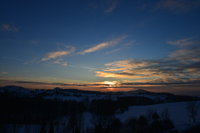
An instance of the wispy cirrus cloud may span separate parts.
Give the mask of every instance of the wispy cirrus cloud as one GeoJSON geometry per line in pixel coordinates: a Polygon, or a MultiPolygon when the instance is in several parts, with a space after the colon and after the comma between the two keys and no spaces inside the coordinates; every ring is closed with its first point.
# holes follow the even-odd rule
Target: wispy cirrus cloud
{"type": "Polygon", "coordinates": [[[114,11],[115,7],[116,9],[119,2],[119,0],[106,0],[106,6],[107,4],[105,11],[105,12],[109,13],[113,11],[114,11]]]}
{"type": "Polygon", "coordinates": [[[5,31],[18,32],[19,30],[19,28],[13,25],[7,24],[3,24],[0,26],[0,30],[5,31]]]}
{"type": "Polygon", "coordinates": [[[69,48],[68,49],[68,50],[57,51],[48,53],[46,56],[41,59],[41,61],[47,61],[52,59],[56,59],[56,58],[64,56],[69,55],[73,52],[75,51],[75,47],[71,47],[69,48]]]}
{"type": "Polygon", "coordinates": [[[187,48],[177,50],[173,52],[169,55],[169,58],[172,60],[176,60],[182,62],[188,63],[198,61],[200,61],[200,48],[198,47],[193,47],[195,48],[191,48],[185,49],[187,48]]]}
{"type": "Polygon", "coordinates": [[[106,68],[102,71],[96,71],[96,75],[100,77],[104,77],[119,78],[124,79],[122,78],[129,79],[137,79],[153,77],[157,77],[159,75],[157,74],[149,69],[150,68],[144,68],[151,65],[156,64],[156,62],[148,60],[146,61],[142,60],[138,60],[130,59],[128,60],[122,60],[105,64],[106,68]],[[144,69],[141,69],[142,68],[144,69]]]}
{"type": "Polygon", "coordinates": [[[141,62],[137,60],[119,60],[121,61],[117,61],[105,64],[105,66],[110,67],[112,68],[106,69],[104,70],[107,71],[113,71],[111,70],[116,69],[115,71],[118,69],[124,70],[132,68],[138,68],[136,67],[146,66],[144,65],[148,63],[146,62],[141,62]]]}
{"type": "MultiPolygon", "coordinates": [[[[134,81],[141,80],[148,80],[148,83],[175,83],[173,82],[180,83],[186,83],[196,81],[200,81],[200,45],[196,45],[196,43],[189,43],[189,44],[184,41],[173,41],[177,43],[173,43],[181,46],[185,46],[186,45],[188,47],[179,47],[179,49],[174,51],[167,56],[167,57],[160,59],[137,60],[133,59],[123,60],[113,62],[105,64],[105,69],[104,69],[100,71],[96,71],[96,76],[101,77],[108,78],[129,79],[136,80],[134,81]]],[[[189,41],[194,42],[194,39],[189,41]]]]}
{"type": "Polygon", "coordinates": [[[109,51],[105,52],[106,55],[111,54],[115,54],[122,50],[127,49],[136,44],[138,44],[134,42],[136,41],[132,41],[132,40],[128,42],[123,44],[123,47],[118,47],[109,51]]]}
{"type": "Polygon", "coordinates": [[[106,55],[115,53],[120,51],[122,49],[120,48],[116,48],[116,49],[109,51],[105,53],[106,55]]]}
{"type": "Polygon", "coordinates": [[[52,52],[47,54],[43,59],[42,57],[42,61],[47,61],[48,60],[57,58],[65,55],[69,55],[71,53],[68,51],[55,51],[57,52],[52,52]]]}
{"type": "Polygon", "coordinates": [[[29,43],[35,45],[40,43],[40,41],[38,40],[29,40],[28,44],[29,43]]]}
{"type": "Polygon", "coordinates": [[[0,71],[0,75],[7,75],[9,73],[5,71],[2,71],[1,73],[0,71]]]}
{"type": "Polygon", "coordinates": [[[157,3],[157,8],[160,9],[164,9],[175,12],[185,12],[190,11],[190,10],[200,6],[200,1],[198,0],[162,0],[157,3]]]}
{"type": "Polygon", "coordinates": [[[115,45],[121,42],[126,38],[128,37],[126,36],[122,36],[118,38],[116,38],[106,42],[100,43],[91,47],[80,52],[77,54],[81,54],[82,55],[90,53],[95,52],[108,47],[111,46],[115,45]]]}
{"type": "MultiPolygon", "coordinates": [[[[144,73],[143,71],[143,76],[141,73],[139,74],[132,72],[134,71],[126,72],[128,71],[116,72],[110,72],[100,71],[96,71],[96,76],[101,77],[107,78],[111,78],[126,79],[137,79],[144,78],[144,73]]],[[[147,78],[147,74],[146,77],[145,78],[147,78]]]]}
{"type": "Polygon", "coordinates": [[[57,59],[55,60],[51,63],[60,65],[64,66],[68,66],[68,62],[67,62],[62,59],[57,59]]]}
{"type": "Polygon", "coordinates": [[[167,43],[172,45],[179,46],[183,47],[192,45],[197,44],[199,44],[200,42],[192,39],[193,38],[185,38],[181,39],[173,41],[168,41],[167,43]]]}
{"type": "Polygon", "coordinates": [[[91,1],[91,4],[90,2],[89,7],[95,9],[99,9],[105,12],[106,13],[111,13],[112,12],[118,7],[119,3],[120,0],[99,0],[101,1],[97,0],[93,0],[95,1],[91,1]]]}
{"type": "Polygon", "coordinates": [[[169,54],[169,58],[172,60],[174,60],[184,63],[188,64],[189,63],[193,62],[200,61],[200,49],[199,44],[200,46],[200,41],[198,40],[197,40],[190,38],[183,38],[185,39],[181,39],[173,41],[169,41],[167,42],[168,44],[178,46],[179,49],[174,51],[169,54]]]}
{"type": "Polygon", "coordinates": [[[150,80],[151,78],[152,82],[163,82],[167,83],[177,81],[185,82],[188,81],[193,78],[200,78],[200,67],[199,69],[200,63],[198,62],[194,62],[189,64],[185,64],[181,62],[177,61],[170,60],[166,59],[161,59],[159,60],[149,60],[147,61],[143,60],[142,62],[142,59],[137,66],[137,63],[139,62],[135,62],[134,64],[129,64],[130,62],[134,62],[132,61],[128,62],[127,66],[130,66],[128,67],[123,67],[118,69],[117,71],[115,70],[112,71],[112,68],[108,68],[111,70],[109,71],[105,70],[101,71],[96,71],[96,76],[107,78],[129,79],[136,80],[134,81],[147,79],[150,80]],[[139,64],[145,64],[144,66],[140,66],[139,64]],[[135,67],[135,64],[136,64],[137,67],[135,67]]]}

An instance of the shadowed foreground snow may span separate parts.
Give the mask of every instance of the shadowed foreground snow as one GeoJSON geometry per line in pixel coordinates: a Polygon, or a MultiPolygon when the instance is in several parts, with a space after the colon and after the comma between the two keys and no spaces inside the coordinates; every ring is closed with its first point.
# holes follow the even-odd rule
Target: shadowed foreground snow
{"type": "MultiPolygon", "coordinates": [[[[187,106],[188,102],[179,102],[175,103],[168,103],[152,105],[138,106],[130,106],[126,112],[116,114],[115,116],[123,122],[126,122],[128,119],[133,118],[137,118],[142,115],[146,116],[150,111],[157,112],[161,116],[163,111],[167,109],[169,113],[170,118],[173,122],[176,128],[176,129],[180,130],[180,131],[185,129],[188,128],[193,125],[191,121],[190,122],[190,118],[186,109],[186,104],[187,106]]],[[[41,125],[36,125],[32,124],[28,125],[23,125],[17,124],[19,125],[14,125],[11,124],[6,126],[6,129],[7,127],[9,133],[40,133],[41,131],[41,125]]],[[[82,130],[83,132],[87,132],[87,129],[93,127],[93,123],[92,114],[88,112],[84,112],[82,116],[82,130]]],[[[67,125],[68,119],[67,115],[66,117],[59,118],[56,122],[57,122],[57,125],[55,125],[54,130],[57,133],[63,133],[64,129],[66,132],[65,125],[67,125]]],[[[200,123],[200,110],[199,110],[197,118],[197,123],[200,123]]],[[[197,101],[198,105],[200,105],[200,101],[197,101]]]]}
{"type": "MultiPolygon", "coordinates": [[[[182,130],[192,125],[191,124],[190,118],[186,109],[186,104],[187,106],[188,102],[178,102],[176,103],[168,103],[152,105],[140,106],[130,106],[128,110],[121,114],[117,114],[116,117],[120,119],[123,123],[124,122],[130,118],[132,117],[136,117],[136,118],[142,115],[146,115],[148,112],[149,111],[155,111],[161,115],[164,110],[168,109],[170,117],[170,118],[174,123],[175,127],[180,130],[182,130]]],[[[200,122],[200,112],[199,110],[197,118],[197,122],[200,122]]],[[[197,101],[198,105],[200,105],[200,101],[197,101]]]]}

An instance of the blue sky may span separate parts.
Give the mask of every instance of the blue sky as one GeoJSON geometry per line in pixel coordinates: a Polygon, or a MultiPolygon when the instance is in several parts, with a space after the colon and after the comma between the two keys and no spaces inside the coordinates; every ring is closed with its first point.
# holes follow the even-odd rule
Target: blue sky
{"type": "Polygon", "coordinates": [[[181,85],[185,84],[194,87],[193,83],[197,84],[200,77],[199,63],[200,59],[199,51],[200,47],[200,0],[194,0],[117,0],[63,0],[57,1],[21,0],[17,1],[13,0],[2,0],[0,6],[0,77],[2,85],[24,81],[36,84],[39,82],[53,84],[53,83],[72,84],[89,84],[104,83],[108,81],[115,83],[114,88],[120,84],[122,89],[127,87],[122,85],[133,84],[129,87],[135,88],[135,84],[150,84],[159,85],[157,88],[162,88],[161,84],[177,84],[181,85]],[[111,71],[114,67],[117,71],[111,71]]]}

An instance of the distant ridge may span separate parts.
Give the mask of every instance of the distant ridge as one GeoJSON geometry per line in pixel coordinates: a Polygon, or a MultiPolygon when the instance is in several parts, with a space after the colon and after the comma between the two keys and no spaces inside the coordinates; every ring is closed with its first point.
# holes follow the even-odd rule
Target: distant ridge
{"type": "Polygon", "coordinates": [[[30,89],[18,86],[3,86],[5,87],[0,87],[0,96],[10,96],[21,97],[34,98],[34,97],[38,98],[55,100],[66,101],[68,100],[73,101],[83,101],[86,99],[89,101],[96,100],[100,100],[105,99],[116,100],[125,97],[130,98],[130,97],[134,98],[138,97],[145,98],[160,102],[162,101],[164,102],[168,101],[172,101],[180,99],[190,99],[193,97],[185,96],[180,96],[169,93],[160,93],[152,92],[141,89],[130,91],[109,92],[91,91],[86,90],[70,89],[66,89],[55,87],[57,88],[47,90],[45,89],[30,89]]]}
{"type": "MultiPolygon", "coordinates": [[[[78,93],[93,93],[97,94],[95,93],[102,94],[148,94],[152,93],[157,94],[163,94],[161,93],[153,92],[142,89],[133,90],[129,91],[110,91],[106,92],[98,91],[85,90],[73,89],[66,89],[58,87],[56,87],[52,89],[32,89],[19,86],[11,85],[8,86],[0,87],[0,92],[4,91],[9,92],[22,92],[27,91],[25,92],[30,91],[28,92],[35,91],[44,91],[49,92],[47,91],[52,92],[63,92],[78,93]]],[[[169,92],[168,94],[170,94],[169,92]]]]}
{"type": "Polygon", "coordinates": [[[152,93],[152,92],[144,90],[145,89],[139,89],[131,91],[128,92],[137,93],[152,93]]]}
{"type": "Polygon", "coordinates": [[[1,90],[13,92],[21,91],[19,92],[26,91],[35,91],[40,90],[49,91],[53,91],[57,92],[55,91],[59,92],[57,91],[68,92],[72,92],[76,93],[74,92],[81,93],[98,93],[105,94],[103,93],[110,94],[121,93],[126,94],[126,93],[128,94],[133,93],[137,94],[148,93],[157,93],[155,92],[151,92],[143,89],[139,89],[130,91],[115,91],[117,92],[110,91],[106,92],[98,91],[82,90],[76,89],[66,89],[58,87],[56,87],[52,89],[32,89],[19,86],[11,85],[8,86],[0,87],[0,92],[1,90]]]}

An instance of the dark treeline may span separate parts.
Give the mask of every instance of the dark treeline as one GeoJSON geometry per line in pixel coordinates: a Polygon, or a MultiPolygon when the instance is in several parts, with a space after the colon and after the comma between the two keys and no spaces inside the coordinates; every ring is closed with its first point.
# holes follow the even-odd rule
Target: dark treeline
{"type": "MultiPolygon", "coordinates": [[[[163,133],[167,132],[172,133],[177,133],[178,131],[174,128],[174,124],[173,123],[169,118],[170,117],[163,117],[159,116],[156,112],[151,112],[153,113],[146,115],[148,116],[141,116],[137,118],[131,118],[124,123],[121,123],[119,119],[114,118],[110,118],[110,120],[106,120],[111,122],[107,123],[105,122],[107,121],[103,121],[104,119],[100,121],[97,122],[92,130],[91,129],[92,133],[163,133]]],[[[103,116],[101,117],[105,117],[107,116],[103,116]]]]}
{"type": "Polygon", "coordinates": [[[0,97],[0,104],[1,108],[0,113],[0,122],[3,123],[23,123],[21,124],[28,123],[35,123],[35,124],[39,123],[39,124],[44,122],[53,120],[61,116],[72,113],[80,113],[84,111],[85,111],[85,107],[83,103],[74,101],[63,101],[65,102],[53,100],[48,100],[37,98],[28,98],[8,97],[0,97]]]}
{"type": "Polygon", "coordinates": [[[118,110],[125,110],[131,105],[137,105],[154,104],[154,102],[150,99],[145,98],[141,97],[132,97],[120,98],[120,99],[116,101],[110,100],[95,100],[91,102],[85,101],[78,102],[76,101],[64,101],[50,100],[38,98],[19,97],[7,96],[1,96],[0,99],[0,104],[1,108],[0,113],[0,122],[3,123],[41,123],[43,122],[52,120],[64,115],[69,114],[87,112],[95,113],[100,114],[113,114],[118,110]]]}

